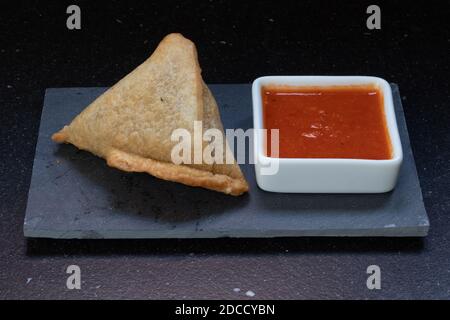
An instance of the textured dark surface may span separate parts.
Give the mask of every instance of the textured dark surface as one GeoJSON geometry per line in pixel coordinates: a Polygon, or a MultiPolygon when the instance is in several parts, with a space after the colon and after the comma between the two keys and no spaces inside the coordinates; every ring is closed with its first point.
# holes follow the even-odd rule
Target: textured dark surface
{"type": "MultiPolygon", "coordinates": [[[[57,145],[50,139],[51,135],[71,120],[106,89],[102,88],[77,88],[47,89],[45,97],[24,225],[25,235],[29,237],[98,239],[104,238],[185,238],[315,236],[425,236],[429,225],[423,202],[402,108],[398,87],[393,85],[394,106],[403,148],[404,158],[397,185],[392,192],[380,194],[327,194],[288,194],[265,192],[257,187],[253,164],[240,165],[250,185],[250,193],[239,197],[232,197],[219,193],[160,180],[146,175],[121,172],[106,166],[105,161],[69,145],[57,145]]],[[[252,127],[251,84],[210,85],[219,106],[224,128],[238,128],[246,130],[252,127]]]]}
{"type": "Polygon", "coordinates": [[[449,97],[450,8],[447,1],[376,1],[382,9],[382,30],[370,31],[365,28],[366,8],[371,3],[364,1],[258,1],[258,5],[241,1],[194,1],[181,3],[144,1],[75,1],[82,7],[82,31],[70,32],[65,28],[66,8],[73,1],[15,1],[2,4],[0,23],[0,158],[0,298],[241,298],[246,290],[253,290],[258,298],[450,298],[450,172],[449,97]],[[82,241],[24,240],[22,227],[45,87],[110,86],[146,58],[164,34],[178,30],[197,43],[205,81],[209,83],[248,83],[258,76],[269,74],[315,74],[338,75],[352,74],[380,76],[399,85],[425,204],[432,228],[426,239],[313,239],[309,238],[265,239],[82,241]],[[77,264],[82,268],[83,286],[81,291],[65,290],[65,269],[70,264],[77,264]],[[382,269],[382,291],[370,291],[365,288],[366,266],[377,263],[382,269]],[[242,288],[240,294],[233,291],[234,287],[242,288]]]}

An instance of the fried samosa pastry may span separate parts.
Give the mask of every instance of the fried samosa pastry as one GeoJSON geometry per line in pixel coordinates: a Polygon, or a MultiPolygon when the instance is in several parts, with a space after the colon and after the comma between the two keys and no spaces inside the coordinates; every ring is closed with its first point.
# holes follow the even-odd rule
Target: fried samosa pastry
{"type": "Polygon", "coordinates": [[[216,101],[208,88],[202,80],[195,45],[180,34],[170,34],[163,39],[154,52],[147,60],[94,101],[67,126],[51,137],[55,142],[72,144],[81,149],[89,151],[98,156],[106,159],[108,165],[129,172],[146,172],[158,178],[209,189],[233,195],[240,195],[248,190],[248,185],[236,161],[231,164],[174,164],[171,159],[171,152],[176,142],[171,140],[171,133],[178,128],[183,128],[194,135],[194,121],[202,121],[204,130],[211,128],[223,129],[216,101]]]}

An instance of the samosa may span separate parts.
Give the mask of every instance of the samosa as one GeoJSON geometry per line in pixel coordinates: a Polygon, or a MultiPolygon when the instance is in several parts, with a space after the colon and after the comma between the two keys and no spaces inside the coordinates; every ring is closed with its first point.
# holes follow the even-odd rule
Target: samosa
{"type": "MultiPolygon", "coordinates": [[[[208,164],[174,164],[171,158],[171,151],[177,142],[170,138],[175,129],[182,128],[193,134],[195,121],[202,121],[204,130],[211,128],[219,129],[223,134],[223,129],[216,101],[202,79],[195,45],[180,34],[170,34],[164,38],[150,57],[133,71],[95,100],[68,125],[51,137],[54,141],[60,143],[70,143],[81,149],[89,151],[98,156],[106,159],[108,165],[128,172],[145,172],[159,178],[185,184],[191,186],[201,187],[233,195],[240,195],[248,190],[248,185],[237,163],[222,164],[218,163],[208,164]]],[[[223,152],[230,151],[225,141],[223,152]]]]}

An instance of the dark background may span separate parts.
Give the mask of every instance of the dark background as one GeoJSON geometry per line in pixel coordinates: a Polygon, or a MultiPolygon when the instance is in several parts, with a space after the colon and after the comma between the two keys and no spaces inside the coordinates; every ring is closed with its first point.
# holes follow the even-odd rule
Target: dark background
{"type": "Polygon", "coordinates": [[[0,298],[198,298],[235,299],[246,298],[245,291],[252,290],[259,299],[336,298],[450,298],[450,167],[449,102],[450,6],[448,1],[376,1],[382,12],[382,30],[366,29],[366,8],[373,2],[363,1],[205,1],[74,1],[9,1],[0,7],[0,298]],[[424,239],[299,238],[277,239],[261,239],[86,241],[25,240],[21,232],[44,93],[46,87],[110,86],[149,56],[162,37],[171,32],[181,32],[197,44],[204,79],[208,83],[249,83],[258,76],[274,74],[310,75],[374,75],[399,84],[426,208],[431,222],[430,235],[424,239]],[[71,264],[80,265],[82,272],[82,291],[68,291],[65,286],[65,268],[71,264]],[[372,264],[380,265],[382,272],[382,290],[372,292],[366,288],[366,267],[372,264]],[[78,3],[82,12],[82,30],[69,32],[66,27],[66,7],[78,3]]]}

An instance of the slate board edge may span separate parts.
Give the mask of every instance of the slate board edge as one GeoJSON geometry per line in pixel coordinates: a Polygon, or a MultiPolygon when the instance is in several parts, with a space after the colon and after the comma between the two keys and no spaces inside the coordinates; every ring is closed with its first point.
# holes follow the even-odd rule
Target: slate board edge
{"type": "Polygon", "coordinates": [[[239,231],[229,232],[222,231],[185,233],[180,235],[168,237],[166,232],[152,232],[131,230],[129,231],[108,231],[106,237],[100,229],[95,231],[75,230],[69,231],[47,230],[24,227],[24,236],[30,238],[72,239],[170,239],[193,239],[232,238],[277,238],[300,237],[425,237],[428,233],[429,225],[411,227],[393,228],[390,232],[389,228],[363,229],[346,230],[344,236],[342,231],[337,229],[335,230],[327,229],[322,232],[314,231],[310,232],[306,231],[298,231],[286,232],[282,235],[277,231],[268,231],[252,236],[248,236],[248,231],[237,232],[239,231]]]}
{"type": "MultiPolygon", "coordinates": [[[[414,152],[413,152],[409,135],[408,124],[404,113],[404,109],[400,93],[399,86],[395,83],[390,83],[391,88],[394,100],[395,105],[395,98],[399,99],[399,102],[401,106],[401,111],[403,118],[405,129],[406,127],[405,134],[408,141],[409,149],[411,153],[413,161],[415,173],[417,177],[418,182],[418,186],[420,193],[420,200],[423,205],[425,213],[425,221],[422,223],[425,228],[425,233],[420,237],[426,237],[428,234],[430,226],[430,223],[427,211],[426,210],[423,198],[423,195],[420,180],[418,176],[417,168],[414,156],[414,152]]],[[[402,141],[402,147],[404,153],[404,148],[403,144],[406,142],[402,141]]]]}

